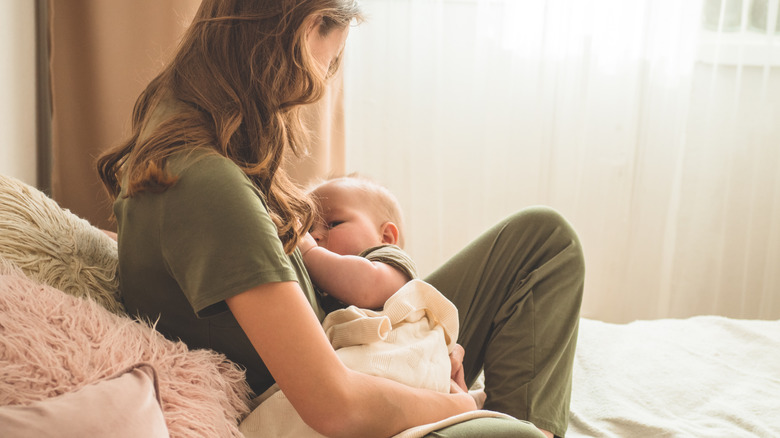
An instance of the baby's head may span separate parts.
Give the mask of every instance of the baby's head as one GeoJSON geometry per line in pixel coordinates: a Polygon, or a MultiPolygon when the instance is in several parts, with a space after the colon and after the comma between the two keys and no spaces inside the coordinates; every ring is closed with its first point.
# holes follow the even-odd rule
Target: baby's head
{"type": "Polygon", "coordinates": [[[354,176],[349,176],[328,180],[314,187],[310,193],[318,208],[319,217],[312,229],[311,233],[318,245],[341,255],[357,255],[369,248],[383,244],[393,244],[403,247],[403,241],[401,233],[402,217],[400,206],[394,195],[387,189],[365,178],[354,176]]]}

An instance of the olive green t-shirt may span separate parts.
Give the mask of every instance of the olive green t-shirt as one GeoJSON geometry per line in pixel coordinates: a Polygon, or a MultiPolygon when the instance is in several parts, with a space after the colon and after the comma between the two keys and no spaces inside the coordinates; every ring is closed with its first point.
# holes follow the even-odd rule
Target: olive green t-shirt
{"type": "Polygon", "coordinates": [[[120,290],[128,313],[157,323],[155,327],[169,339],[180,339],[191,348],[209,348],[224,354],[231,360],[246,368],[247,381],[258,395],[273,384],[272,377],[225,303],[225,299],[267,282],[298,281],[320,321],[324,318],[298,250],[286,256],[261,194],[244,173],[229,159],[207,151],[195,151],[190,153],[180,153],[169,160],[169,169],[180,178],[174,185],[161,193],[144,192],[127,199],[121,193],[113,206],[118,225],[120,290]]]}
{"type": "Polygon", "coordinates": [[[375,261],[387,264],[399,270],[411,279],[417,279],[418,275],[416,265],[409,255],[396,245],[385,244],[369,248],[360,253],[359,256],[367,259],[373,262],[375,261]]]}

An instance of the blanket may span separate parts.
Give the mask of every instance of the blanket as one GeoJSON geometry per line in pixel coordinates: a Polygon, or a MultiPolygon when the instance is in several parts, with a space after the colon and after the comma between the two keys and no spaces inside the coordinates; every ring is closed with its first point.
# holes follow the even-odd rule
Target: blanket
{"type": "Polygon", "coordinates": [[[738,320],[712,316],[702,316],[686,319],[667,319],[635,322],[622,325],[582,319],[574,369],[570,426],[566,437],[780,437],[780,321],[738,320]]]}
{"type": "MultiPolygon", "coordinates": [[[[449,354],[456,343],[459,329],[457,308],[431,285],[420,280],[412,280],[390,297],[381,311],[362,309],[353,306],[330,313],[323,322],[323,327],[338,356],[347,367],[368,374],[392,379],[411,386],[443,392],[449,392],[450,368],[449,354]]],[[[240,431],[248,438],[272,437],[277,438],[324,438],[304,423],[278,386],[274,385],[254,402],[259,405],[240,423],[240,431]]],[[[395,438],[419,438],[432,431],[470,419],[483,417],[512,418],[504,414],[485,410],[477,410],[448,418],[438,422],[408,429],[396,435],[395,438]]]]}

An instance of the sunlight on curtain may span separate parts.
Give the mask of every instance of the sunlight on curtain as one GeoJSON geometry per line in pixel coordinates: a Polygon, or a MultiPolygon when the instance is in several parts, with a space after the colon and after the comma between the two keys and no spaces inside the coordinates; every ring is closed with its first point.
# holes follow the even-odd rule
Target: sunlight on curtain
{"type": "Polygon", "coordinates": [[[408,250],[427,274],[490,225],[526,205],[545,204],[560,210],[580,233],[588,264],[583,316],[618,322],[651,318],[714,314],[744,318],[780,318],[780,59],[777,0],[682,1],[676,0],[363,0],[369,19],[351,31],[345,66],[346,168],[371,176],[397,193],[406,212],[408,250]]]}

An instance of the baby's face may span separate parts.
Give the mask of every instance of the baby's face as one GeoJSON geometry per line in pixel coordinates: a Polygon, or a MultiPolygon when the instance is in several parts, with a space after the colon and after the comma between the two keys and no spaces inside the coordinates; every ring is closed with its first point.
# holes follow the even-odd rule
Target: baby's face
{"type": "Polygon", "coordinates": [[[318,245],[340,255],[358,255],[366,249],[382,244],[381,224],[377,224],[370,210],[372,206],[364,200],[358,189],[341,185],[337,183],[329,183],[320,187],[312,193],[320,206],[321,217],[312,228],[311,233],[318,245]]]}

